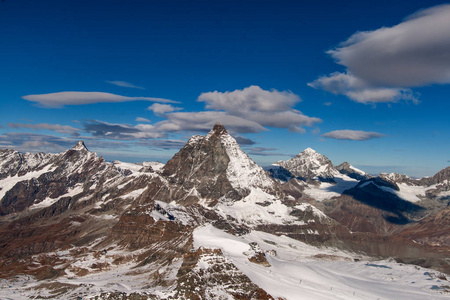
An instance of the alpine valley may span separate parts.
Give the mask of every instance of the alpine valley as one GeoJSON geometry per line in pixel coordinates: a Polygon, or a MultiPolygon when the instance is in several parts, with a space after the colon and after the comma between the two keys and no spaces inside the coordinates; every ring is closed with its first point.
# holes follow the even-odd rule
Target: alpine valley
{"type": "Polygon", "coordinates": [[[374,177],[346,163],[336,166],[326,157],[309,148],[287,161],[279,161],[264,169],[249,158],[222,125],[217,124],[206,136],[194,135],[180,151],[164,165],[157,162],[130,163],[108,162],[87,149],[81,140],[71,149],[58,154],[22,153],[12,150],[0,150],[0,299],[310,299],[448,299],[450,293],[450,166],[431,177],[414,179],[398,174],[384,174],[374,177]]]}

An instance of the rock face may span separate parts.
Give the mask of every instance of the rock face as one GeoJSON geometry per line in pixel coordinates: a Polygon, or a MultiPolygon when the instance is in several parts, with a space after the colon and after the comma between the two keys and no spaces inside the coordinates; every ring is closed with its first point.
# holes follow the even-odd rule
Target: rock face
{"type": "Polygon", "coordinates": [[[250,299],[255,300],[274,299],[263,290],[256,285],[245,275],[228,260],[224,257],[221,249],[210,249],[200,248],[194,252],[189,253],[184,256],[183,264],[179,270],[177,276],[179,278],[176,290],[176,299],[215,299],[218,295],[228,295],[233,299],[250,299]]]}
{"type": "Polygon", "coordinates": [[[321,181],[329,181],[334,182],[333,178],[337,175],[339,175],[339,173],[334,167],[330,160],[321,154],[310,148],[308,148],[298,154],[294,157],[286,161],[279,161],[274,164],[281,167],[282,167],[295,177],[305,181],[313,179],[317,179],[321,181]]]}
{"type": "Polygon", "coordinates": [[[217,203],[219,199],[224,199],[239,200],[248,195],[253,188],[260,188],[266,190],[274,190],[274,182],[266,173],[263,169],[250,159],[240,148],[235,139],[231,137],[222,125],[216,124],[212,130],[205,136],[194,136],[187,143],[163,168],[163,175],[169,178],[169,182],[177,185],[177,191],[173,197],[174,200],[182,203],[187,201],[182,200],[186,195],[197,196],[201,199],[205,199],[208,204],[213,205],[217,203]]]}
{"type": "Polygon", "coordinates": [[[336,168],[339,172],[357,180],[364,180],[373,177],[363,171],[360,170],[354,167],[350,164],[348,162],[344,162],[336,167],[336,168]]]}
{"type": "MultiPolygon", "coordinates": [[[[250,236],[255,231],[260,235],[281,236],[310,244],[388,258],[393,257],[403,261],[431,266],[449,272],[450,236],[448,204],[450,200],[449,167],[432,177],[416,180],[402,176],[393,175],[370,178],[345,162],[336,169],[326,157],[309,148],[287,161],[278,163],[270,172],[278,175],[276,181],[244,153],[223,126],[218,124],[205,136],[193,136],[179,152],[164,165],[150,162],[139,164],[106,161],[92,152],[80,141],[73,148],[58,154],[22,153],[11,150],[0,150],[0,278],[10,279],[22,273],[38,280],[62,280],[55,292],[61,298],[74,298],[81,286],[66,284],[68,279],[81,278],[95,274],[142,281],[137,293],[118,292],[106,284],[110,292],[99,291],[98,298],[203,299],[225,298],[244,299],[274,299],[262,287],[257,285],[230,260],[231,256],[217,248],[194,248],[194,233],[205,226],[211,226],[234,237],[237,245],[243,236],[250,236]],[[320,193],[331,193],[329,198],[315,197],[320,193]],[[168,294],[153,293],[151,289],[164,290],[168,294]],[[414,192],[414,198],[404,198],[414,192]]],[[[232,255],[242,255],[252,270],[274,266],[261,247],[271,238],[263,239],[232,255]]],[[[288,242],[285,249],[296,251],[288,242]]]]}

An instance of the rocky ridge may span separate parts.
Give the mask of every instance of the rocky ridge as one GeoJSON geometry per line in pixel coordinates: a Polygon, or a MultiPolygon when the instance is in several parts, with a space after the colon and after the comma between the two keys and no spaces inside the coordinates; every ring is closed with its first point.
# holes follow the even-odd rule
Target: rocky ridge
{"type": "Polygon", "coordinates": [[[273,165],[281,167],[289,172],[294,177],[304,181],[315,179],[322,181],[332,181],[335,176],[339,174],[338,170],[335,168],[330,160],[309,147],[298,154],[294,157],[286,161],[278,161],[273,165]]]}

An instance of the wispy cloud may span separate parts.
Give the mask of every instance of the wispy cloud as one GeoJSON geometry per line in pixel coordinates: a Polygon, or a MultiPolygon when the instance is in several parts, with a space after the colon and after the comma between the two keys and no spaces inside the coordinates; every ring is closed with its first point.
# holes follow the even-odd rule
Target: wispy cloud
{"type": "MultiPolygon", "coordinates": [[[[47,152],[61,152],[71,148],[75,145],[80,138],[69,138],[52,135],[29,133],[7,132],[0,136],[0,147],[11,148],[23,152],[40,152],[38,151],[47,152]]],[[[89,137],[81,137],[85,141],[88,148],[117,149],[129,148],[129,145],[119,141],[104,141],[89,137]]]]}
{"type": "Polygon", "coordinates": [[[169,139],[162,139],[160,140],[154,140],[142,141],[138,143],[139,145],[155,149],[163,149],[167,150],[172,149],[181,149],[186,143],[186,141],[169,139]]]}
{"type": "Polygon", "coordinates": [[[337,94],[342,94],[357,102],[365,103],[388,102],[395,102],[401,100],[411,100],[416,101],[417,97],[409,88],[433,84],[446,84],[450,83],[450,28],[450,5],[446,4],[422,10],[408,17],[401,23],[392,27],[384,27],[373,31],[357,32],[336,48],[327,52],[335,59],[337,63],[347,68],[346,73],[333,73],[327,76],[323,76],[309,84],[312,87],[322,89],[337,94]]]}
{"type": "Polygon", "coordinates": [[[76,92],[66,91],[68,92],[63,92],[44,94],[28,95],[21,97],[25,100],[35,102],[41,107],[54,108],[60,108],[66,105],[81,105],[97,103],[112,103],[136,101],[147,101],[165,103],[180,103],[173,100],[160,98],[148,97],[130,97],[101,92],[76,92]]]}
{"type": "Polygon", "coordinates": [[[164,114],[180,110],[183,108],[176,107],[172,106],[174,105],[166,104],[155,103],[153,104],[146,109],[152,111],[156,114],[159,115],[164,115],[164,114]]]}
{"type": "Polygon", "coordinates": [[[152,139],[163,138],[167,137],[167,132],[153,125],[147,124],[140,124],[133,126],[128,124],[124,124],[110,123],[97,120],[86,120],[81,122],[83,126],[84,131],[91,134],[93,136],[99,138],[118,140],[152,139]]]}
{"type": "Polygon", "coordinates": [[[138,89],[146,89],[143,87],[134,85],[134,84],[124,81],[106,81],[106,82],[120,87],[124,87],[138,89]]]}
{"type": "MultiPolygon", "coordinates": [[[[85,132],[92,134],[92,136],[100,138],[112,139],[123,140],[133,140],[137,138],[137,135],[141,133],[141,130],[137,128],[127,124],[117,124],[104,122],[96,120],[87,120],[82,123],[85,132]]],[[[158,134],[153,137],[160,137],[158,134]]],[[[142,125],[145,126],[152,126],[150,125],[142,125]]]]}
{"type": "Polygon", "coordinates": [[[248,138],[242,136],[236,135],[232,136],[234,137],[238,144],[240,144],[242,146],[247,146],[256,144],[256,142],[248,138]]]}
{"type": "Polygon", "coordinates": [[[248,153],[248,154],[252,155],[265,156],[294,156],[292,155],[276,152],[272,152],[277,150],[279,149],[274,148],[256,147],[253,148],[251,148],[247,149],[248,153]]]}
{"type": "Polygon", "coordinates": [[[342,140],[346,140],[363,141],[376,138],[384,137],[385,135],[382,134],[377,132],[372,132],[353,130],[336,130],[321,135],[324,137],[334,139],[342,140]]]}
{"type": "Polygon", "coordinates": [[[64,134],[76,134],[82,129],[75,128],[67,125],[51,124],[43,123],[35,124],[13,123],[8,123],[8,126],[12,128],[24,128],[36,130],[49,130],[64,134]]]}
{"type": "Polygon", "coordinates": [[[20,151],[25,152],[37,152],[41,151],[46,152],[58,152],[66,150],[72,147],[76,144],[77,140],[75,139],[53,136],[55,135],[44,135],[40,134],[28,133],[8,132],[0,136],[0,144],[5,144],[9,145],[8,148],[13,148],[20,151]]]}
{"type": "Polygon", "coordinates": [[[135,121],[140,122],[150,123],[151,121],[148,119],[141,117],[137,117],[135,120],[135,121]]]}

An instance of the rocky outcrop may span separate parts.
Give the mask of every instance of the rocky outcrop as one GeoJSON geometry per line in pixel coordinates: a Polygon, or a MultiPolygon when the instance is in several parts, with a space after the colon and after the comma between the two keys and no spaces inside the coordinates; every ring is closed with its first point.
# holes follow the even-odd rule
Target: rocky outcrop
{"type": "Polygon", "coordinates": [[[234,299],[252,299],[256,300],[273,299],[269,294],[255,284],[224,256],[220,249],[212,249],[200,248],[184,255],[183,263],[177,274],[178,280],[175,299],[218,299],[225,296],[234,299]]]}
{"type": "Polygon", "coordinates": [[[358,180],[365,180],[371,178],[372,176],[354,167],[350,164],[348,162],[344,162],[336,167],[336,168],[340,173],[348,176],[351,178],[358,180]]]}

